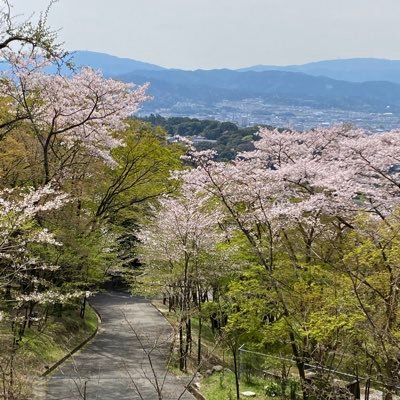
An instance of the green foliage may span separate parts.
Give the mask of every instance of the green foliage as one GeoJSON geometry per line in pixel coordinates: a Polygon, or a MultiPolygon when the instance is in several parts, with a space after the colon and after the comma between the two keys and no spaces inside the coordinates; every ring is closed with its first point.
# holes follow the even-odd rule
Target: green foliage
{"type": "Polygon", "coordinates": [[[138,219],[148,205],[149,200],[154,200],[161,194],[174,191],[175,183],[169,179],[171,171],[181,168],[180,156],[184,153],[182,147],[174,144],[168,144],[166,140],[166,134],[164,130],[138,120],[130,120],[128,129],[115,135],[117,138],[123,141],[123,145],[113,150],[112,155],[118,165],[114,169],[103,165],[97,169],[91,179],[93,184],[92,205],[96,218],[106,218],[117,224],[129,219],[138,219]]]}
{"type": "Polygon", "coordinates": [[[266,396],[275,397],[282,395],[282,388],[280,384],[276,382],[272,381],[269,381],[264,387],[264,391],[266,396]]]}
{"type": "Polygon", "coordinates": [[[259,126],[254,126],[246,128],[239,128],[236,124],[229,122],[221,122],[213,120],[200,120],[195,118],[181,117],[175,117],[165,118],[159,115],[152,114],[142,119],[156,126],[163,127],[167,132],[171,136],[177,135],[190,137],[191,136],[201,136],[208,140],[216,141],[214,142],[196,142],[195,145],[198,150],[211,149],[218,151],[217,160],[232,160],[238,152],[251,150],[255,149],[252,142],[258,139],[256,134],[259,130],[259,126]]]}
{"type": "MultiPolygon", "coordinates": [[[[204,379],[201,384],[202,386],[201,391],[204,396],[209,400],[236,399],[236,393],[234,376],[233,372],[216,373],[204,379]]],[[[270,384],[270,382],[256,377],[252,382],[248,383],[241,381],[240,386],[240,392],[248,391],[252,391],[256,393],[256,397],[252,398],[256,400],[264,400],[277,399],[276,395],[270,395],[265,393],[264,387],[270,384]]]]}
{"type": "Polygon", "coordinates": [[[36,368],[41,368],[44,373],[43,365],[54,363],[92,334],[97,327],[98,320],[96,314],[90,306],[87,307],[84,320],[79,317],[79,313],[72,309],[67,310],[60,319],[55,316],[50,316],[46,328],[41,335],[34,329],[28,329],[20,345],[21,348],[19,356],[27,362],[32,362],[36,368]]]}

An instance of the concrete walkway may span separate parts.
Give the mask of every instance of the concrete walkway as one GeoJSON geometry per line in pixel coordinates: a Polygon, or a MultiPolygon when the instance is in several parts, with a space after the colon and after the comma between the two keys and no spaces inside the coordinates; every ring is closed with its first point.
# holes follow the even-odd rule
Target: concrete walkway
{"type": "Polygon", "coordinates": [[[48,381],[46,400],[84,400],[134,400],[138,399],[147,400],[156,400],[160,398],[164,400],[191,400],[195,398],[184,389],[183,382],[172,374],[167,374],[165,367],[169,352],[169,346],[172,340],[172,329],[163,316],[146,300],[123,293],[117,292],[111,292],[98,295],[90,301],[102,317],[102,322],[97,336],[85,347],[68,361],[53,372],[48,381]],[[157,380],[163,397],[159,397],[155,388],[157,380]],[[145,353],[151,352],[150,360],[145,353]],[[150,363],[154,364],[152,369],[150,363]]]}

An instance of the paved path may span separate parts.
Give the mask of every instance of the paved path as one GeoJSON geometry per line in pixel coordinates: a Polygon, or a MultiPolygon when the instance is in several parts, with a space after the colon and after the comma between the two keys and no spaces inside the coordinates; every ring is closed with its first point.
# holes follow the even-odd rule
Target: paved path
{"type": "MultiPolygon", "coordinates": [[[[181,380],[174,376],[165,372],[165,364],[171,339],[172,329],[163,316],[146,300],[118,292],[111,292],[97,295],[91,302],[102,317],[102,322],[97,336],[82,350],[53,373],[49,379],[46,400],[134,400],[138,399],[149,400],[158,400],[157,390],[153,386],[155,382],[154,372],[160,385],[164,383],[162,393],[162,400],[177,400],[184,391],[184,387],[181,380]],[[149,361],[143,348],[147,351],[152,351],[151,358],[154,368],[153,374],[149,361]]],[[[185,400],[191,400],[195,398],[186,391],[180,399],[185,400]]]]}

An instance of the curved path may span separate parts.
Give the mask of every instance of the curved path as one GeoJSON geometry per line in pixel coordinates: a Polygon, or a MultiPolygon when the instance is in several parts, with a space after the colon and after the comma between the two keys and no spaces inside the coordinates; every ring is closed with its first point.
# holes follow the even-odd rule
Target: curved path
{"type": "Polygon", "coordinates": [[[119,292],[110,292],[98,295],[90,301],[102,317],[102,322],[98,333],[94,339],[79,352],[55,371],[49,378],[46,397],[47,400],[101,400],[156,400],[160,398],[164,400],[193,400],[193,396],[185,390],[183,382],[173,375],[166,373],[165,366],[171,341],[172,329],[163,316],[146,300],[119,292]],[[155,386],[157,382],[161,389],[162,397],[158,396],[155,386]],[[154,365],[151,369],[150,361],[154,365]],[[147,355],[150,351],[150,360],[147,355]]]}

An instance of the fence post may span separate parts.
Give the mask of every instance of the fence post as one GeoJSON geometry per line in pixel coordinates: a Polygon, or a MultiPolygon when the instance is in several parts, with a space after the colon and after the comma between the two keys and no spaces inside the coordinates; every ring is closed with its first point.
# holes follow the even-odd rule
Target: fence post
{"type": "Polygon", "coordinates": [[[363,400],[369,400],[370,398],[370,389],[371,381],[369,377],[366,381],[365,386],[365,399],[363,400]]]}
{"type": "Polygon", "coordinates": [[[238,379],[240,380],[241,375],[242,361],[241,355],[242,351],[243,346],[244,347],[244,344],[240,346],[238,350],[238,379]]]}

